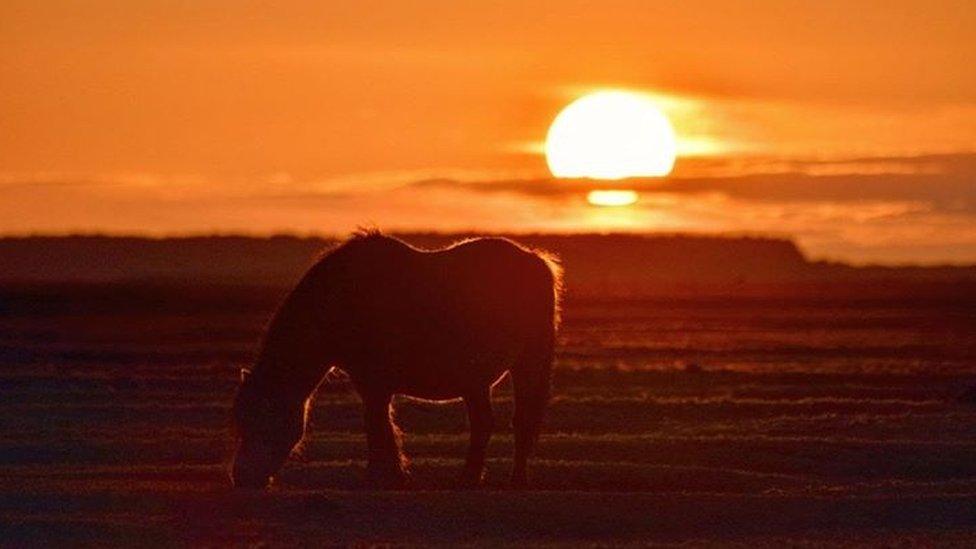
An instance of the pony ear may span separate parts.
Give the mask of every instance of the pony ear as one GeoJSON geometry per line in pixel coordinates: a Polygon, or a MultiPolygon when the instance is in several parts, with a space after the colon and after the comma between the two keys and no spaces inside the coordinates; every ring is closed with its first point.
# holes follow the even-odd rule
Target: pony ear
{"type": "Polygon", "coordinates": [[[243,383],[247,381],[247,380],[252,374],[251,370],[250,370],[246,368],[242,368],[240,371],[240,382],[243,383]]]}

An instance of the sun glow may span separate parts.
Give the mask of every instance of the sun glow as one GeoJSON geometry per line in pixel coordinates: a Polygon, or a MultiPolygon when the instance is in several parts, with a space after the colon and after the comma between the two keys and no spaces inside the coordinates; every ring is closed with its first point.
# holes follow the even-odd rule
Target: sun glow
{"type": "Polygon", "coordinates": [[[672,170],[676,153],[676,138],[670,122],[649,97],[638,93],[619,91],[600,91],[581,97],[563,109],[556,117],[549,129],[545,147],[547,163],[554,177],[567,178],[619,179],[631,177],[665,176],[672,170]]]}
{"type": "Polygon", "coordinates": [[[591,205],[614,207],[631,205],[637,202],[638,198],[637,192],[630,190],[593,190],[588,193],[587,200],[591,205]]]}

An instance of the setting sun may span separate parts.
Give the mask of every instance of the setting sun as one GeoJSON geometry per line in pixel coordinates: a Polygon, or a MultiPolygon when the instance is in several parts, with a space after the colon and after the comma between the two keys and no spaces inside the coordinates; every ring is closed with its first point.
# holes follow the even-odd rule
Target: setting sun
{"type": "Polygon", "coordinates": [[[560,112],[549,128],[545,149],[548,166],[554,176],[566,178],[620,179],[630,177],[665,176],[672,170],[676,153],[676,142],[674,132],[668,119],[647,96],[638,93],[618,91],[603,91],[590,94],[576,100],[560,112]]]}
{"type": "Polygon", "coordinates": [[[589,192],[587,196],[587,200],[591,205],[613,207],[630,205],[636,203],[638,199],[638,195],[636,191],[630,190],[595,190],[589,192]]]}

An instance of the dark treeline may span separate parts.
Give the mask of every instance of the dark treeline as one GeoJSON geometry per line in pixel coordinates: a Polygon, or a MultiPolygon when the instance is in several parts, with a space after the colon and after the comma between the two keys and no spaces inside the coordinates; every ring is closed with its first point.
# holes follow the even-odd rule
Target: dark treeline
{"type": "MultiPolygon", "coordinates": [[[[567,235],[535,234],[510,236],[522,243],[558,253],[566,270],[566,285],[569,298],[692,298],[715,297],[778,298],[953,299],[976,295],[976,266],[884,267],[861,267],[808,260],[793,242],[786,239],[679,235],[589,234],[567,235]]],[[[337,242],[333,238],[281,236],[266,237],[212,236],[153,239],[137,237],[64,236],[0,238],[0,281],[7,291],[24,286],[130,284],[205,288],[252,286],[283,288],[293,284],[317,255],[337,242]]],[[[398,236],[419,247],[433,249],[472,235],[459,234],[410,233],[398,236]]]]}

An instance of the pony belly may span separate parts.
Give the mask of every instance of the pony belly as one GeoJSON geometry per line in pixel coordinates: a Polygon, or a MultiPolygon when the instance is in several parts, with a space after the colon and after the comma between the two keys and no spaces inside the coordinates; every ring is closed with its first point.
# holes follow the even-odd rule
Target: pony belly
{"type": "Polygon", "coordinates": [[[474,369],[470,363],[467,368],[427,369],[402,378],[398,384],[396,393],[420,399],[435,401],[445,401],[458,399],[494,385],[503,378],[508,369],[507,365],[492,362],[479,364],[474,369]]]}
{"type": "Polygon", "coordinates": [[[439,403],[443,403],[457,401],[464,396],[457,391],[447,391],[429,390],[422,388],[404,388],[403,390],[399,390],[396,394],[404,396],[413,399],[430,402],[439,403]]]}

